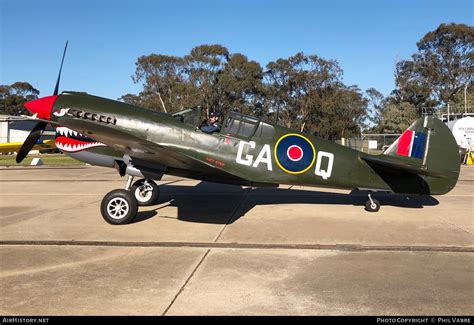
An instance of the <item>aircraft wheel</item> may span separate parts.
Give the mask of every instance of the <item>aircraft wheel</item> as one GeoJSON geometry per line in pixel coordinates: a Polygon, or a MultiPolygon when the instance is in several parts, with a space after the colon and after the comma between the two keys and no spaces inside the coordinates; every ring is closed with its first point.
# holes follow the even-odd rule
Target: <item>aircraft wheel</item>
{"type": "Polygon", "coordinates": [[[159,188],[157,184],[153,180],[147,179],[140,179],[133,184],[131,188],[131,192],[135,197],[137,201],[139,206],[146,206],[153,205],[157,200],[159,196],[159,188]]]}
{"type": "Polygon", "coordinates": [[[368,199],[365,206],[365,210],[371,212],[375,212],[379,211],[380,207],[381,206],[379,201],[375,199],[368,199]]]}
{"type": "Polygon", "coordinates": [[[130,192],[123,189],[117,189],[108,193],[103,199],[101,203],[101,213],[104,220],[110,224],[115,225],[129,224],[135,217],[138,211],[138,204],[136,199],[130,192]]]}

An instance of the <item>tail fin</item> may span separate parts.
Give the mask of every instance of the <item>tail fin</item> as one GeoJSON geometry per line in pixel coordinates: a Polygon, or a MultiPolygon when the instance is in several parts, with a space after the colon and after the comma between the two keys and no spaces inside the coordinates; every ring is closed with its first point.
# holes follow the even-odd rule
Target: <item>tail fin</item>
{"type": "Polygon", "coordinates": [[[459,176],[460,164],[460,158],[457,144],[451,132],[443,122],[434,117],[423,117],[414,122],[381,156],[362,157],[387,183],[395,192],[404,193],[433,194],[446,194],[455,186],[459,176]]]}

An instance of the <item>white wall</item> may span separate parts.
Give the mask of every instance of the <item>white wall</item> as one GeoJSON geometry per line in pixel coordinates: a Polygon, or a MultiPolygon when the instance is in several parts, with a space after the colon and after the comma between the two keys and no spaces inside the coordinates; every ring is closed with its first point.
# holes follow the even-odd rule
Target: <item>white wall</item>
{"type": "Polygon", "coordinates": [[[8,122],[4,121],[1,121],[0,124],[0,143],[4,143],[9,142],[8,135],[8,122]]]}
{"type": "Polygon", "coordinates": [[[26,139],[29,133],[29,131],[21,130],[10,129],[9,136],[9,142],[24,142],[26,139]]]}

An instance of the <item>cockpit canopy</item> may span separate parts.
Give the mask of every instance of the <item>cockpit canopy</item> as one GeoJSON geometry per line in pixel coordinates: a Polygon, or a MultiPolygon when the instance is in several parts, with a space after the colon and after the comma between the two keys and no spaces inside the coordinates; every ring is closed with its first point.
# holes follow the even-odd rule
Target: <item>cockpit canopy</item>
{"type": "Polygon", "coordinates": [[[183,123],[189,124],[194,126],[198,124],[200,120],[201,114],[201,108],[199,107],[194,107],[192,108],[188,108],[173,114],[171,115],[183,123]]]}
{"type": "Polygon", "coordinates": [[[225,118],[223,127],[220,133],[226,134],[240,138],[249,139],[255,136],[256,137],[272,138],[275,132],[273,126],[260,120],[258,118],[242,114],[235,112],[230,112],[225,118]]]}
{"type": "MultiPolygon", "coordinates": [[[[264,122],[257,118],[252,116],[246,115],[236,112],[229,112],[220,123],[222,123],[222,130],[218,133],[245,139],[249,139],[253,137],[259,137],[271,139],[274,135],[275,131],[273,126],[264,122]]],[[[189,108],[173,114],[171,115],[183,123],[189,124],[197,127],[201,121],[201,107],[195,107],[193,108],[189,108]]]]}

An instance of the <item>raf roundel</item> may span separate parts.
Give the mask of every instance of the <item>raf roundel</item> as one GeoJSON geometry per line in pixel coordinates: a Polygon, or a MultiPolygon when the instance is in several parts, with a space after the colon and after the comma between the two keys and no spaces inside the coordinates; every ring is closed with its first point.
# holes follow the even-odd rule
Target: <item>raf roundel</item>
{"type": "Polygon", "coordinates": [[[314,145],[305,137],[298,134],[286,134],[277,141],[274,151],[274,156],[279,167],[284,171],[291,174],[301,174],[307,171],[314,163],[316,155],[314,145]]]}
{"type": "Polygon", "coordinates": [[[290,145],[287,151],[287,155],[290,160],[295,161],[295,162],[300,160],[303,156],[303,151],[300,146],[294,145],[290,145]]]}

